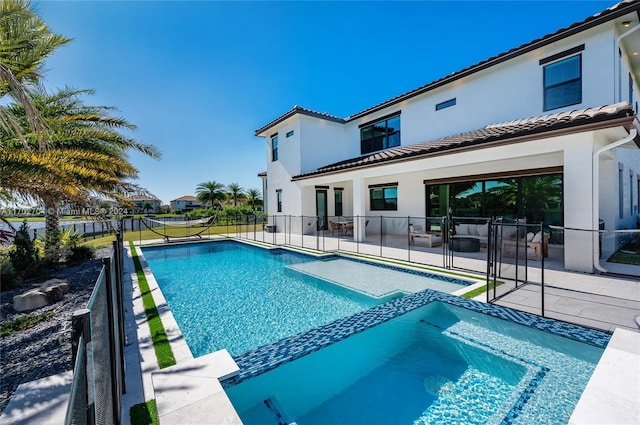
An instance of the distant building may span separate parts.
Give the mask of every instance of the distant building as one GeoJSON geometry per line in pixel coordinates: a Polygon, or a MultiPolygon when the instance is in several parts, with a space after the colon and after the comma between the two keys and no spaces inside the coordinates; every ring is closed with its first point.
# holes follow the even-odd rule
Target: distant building
{"type": "Polygon", "coordinates": [[[177,210],[185,212],[190,211],[194,209],[201,208],[203,205],[197,197],[189,195],[187,195],[170,201],[170,206],[172,210],[177,210]]]}
{"type": "Polygon", "coordinates": [[[145,196],[133,196],[129,198],[134,204],[134,213],[151,213],[155,214],[160,212],[161,202],[158,198],[145,196]],[[151,205],[151,209],[145,211],[144,207],[147,203],[151,205]]]}

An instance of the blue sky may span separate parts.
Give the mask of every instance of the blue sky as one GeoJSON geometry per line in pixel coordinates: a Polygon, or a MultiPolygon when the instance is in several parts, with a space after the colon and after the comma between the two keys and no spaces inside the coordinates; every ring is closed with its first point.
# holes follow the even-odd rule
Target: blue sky
{"type": "Polygon", "coordinates": [[[45,64],[45,86],[50,90],[66,86],[97,91],[86,103],[116,106],[120,114],[139,127],[132,135],[145,143],[155,144],[164,154],[159,162],[133,152],[130,158],[141,174],[138,182],[166,203],[180,196],[194,194],[197,183],[213,180],[226,184],[236,182],[245,188],[262,188],[257,173],[266,170],[265,144],[253,131],[297,105],[345,117],[583,19],[616,3],[612,1],[541,1],[309,2],[33,1],[34,7],[53,30],[75,40],[57,51],[45,64]]]}

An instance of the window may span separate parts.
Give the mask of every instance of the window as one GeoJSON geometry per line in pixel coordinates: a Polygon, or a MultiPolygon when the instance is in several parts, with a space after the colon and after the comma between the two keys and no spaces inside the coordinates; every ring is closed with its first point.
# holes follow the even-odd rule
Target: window
{"type": "Polygon", "coordinates": [[[372,211],[397,210],[397,185],[392,187],[380,187],[370,188],[370,203],[372,211]]]}
{"type": "Polygon", "coordinates": [[[272,161],[277,161],[278,159],[278,134],[271,136],[272,159],[272,161]]]}
{"type": "Polygon", "coordinates": [[[571,105],[582,103],[581,54],[546,65],[543,70],[544,78],[544,111],[546,111],[571,105]]]}
{"type": "Polygon", "coordinates": [[[342,216],[343,214],[343,203],[342,199],[343,195],[343,190],[341,189],[335,188],[334,191],[335,210],[334,213],[335,216],[342,216]]]}
{"type": "Polygon", "coordinates": [[[435,110],[437,111],[456,105],[456,98],[454,98],[440,103],[435,106],[435,110]]]}
{"type": "Polygon", "coordinates": [[[367,124],[361,128],[361,153],[364,154],[381,150],[401,145],[400,144],[400,115],[397,115],[371,124],[367,124]]]}
{"type": "Polygon", "coordinates": [[[292,130],[286,133],[286,138],[292,137],[294,135],[294,131],[292,130]]]}
{"type": "Polygon", "coordinates": [[[278,212],[282,212],[282,190],[276,190],[277,211],[278,212]]]}
{"type": "Polygon", "coordinates": [[[618,195],[619,201],[618,199],[619,205],[619,217],[620,219],[624,218],[624,190],[623,169],[624,169],[622,164],[619,164],[618,182],[619,188],[618,195]]]}
{"type": "Polygon", "coordinates": [[[630,216],[634,214],[633,208],[634,210],[633,203],[633,171],[630,171],[629,178],[629,202],[630,216]]]}

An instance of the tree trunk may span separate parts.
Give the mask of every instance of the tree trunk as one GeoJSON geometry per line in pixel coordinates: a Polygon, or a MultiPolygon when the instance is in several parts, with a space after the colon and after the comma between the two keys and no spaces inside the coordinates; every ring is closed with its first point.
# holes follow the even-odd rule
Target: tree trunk
{"type": "Polygon", "coordinates": [[[45,255],[55,255],[59,250],[59,220],[57,208],[58,204],[57,200],[51,199],[44,199],[45,207],[45,220],[46,224],[45,231],[45,255]]]}

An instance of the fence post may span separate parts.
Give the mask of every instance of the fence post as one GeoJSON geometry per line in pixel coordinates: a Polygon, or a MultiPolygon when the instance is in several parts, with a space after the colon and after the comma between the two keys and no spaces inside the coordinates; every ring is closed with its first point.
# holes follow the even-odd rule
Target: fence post
{"type": "MultiPolygon", "coordinates": [[[[410,216],[408,216],[407,229],[407,233],[408,253],[408,262],[411,262],[411,252],[410,233],[410,228],[409,226],[411,225],[410,220],[411,220],[410,216]]],[[[425,226],[426,229],[428,229],[428,226],[425,226]]]]}
{"type": "Polygon", "coordinates": [[[544,225],[542,222],[540,225],[540,234],[542,235],[541,244],[541,309],[541,313],[542,317],[545,317],[545,284],[544,279],[545,259],[544,261],[545,255],[545,244],[544,229],[544,225]]]}
{"type": "Polygon", "coordinates": [[[122,360],[120,356],[119,337],[119,324],[117,328],[115,322],[120,318],[115,314],[118,307],[114,302],[114,296],[115,292],[114,283],[115,275],[114,277],[111,269],[112,261],[116,254],[114,253],[111,257],[103,258],[103,262],[105,270],[105,282],[106,296],[108,327],[109,354],[111,361],[110,379],[114,419],[114,423],[120,423],[121,397],[120,387],[121,383],[120,370],[120,364],[122,360]]]}
{"type": "Polygon", "coordinates": [[[383,253],[382,247],[383,243],[383,228],[382,230],[383,224],[383,217],[381,214],[380,219],[380,257],[382,257],[383,253]]]}
{"type": "MultiPolygon", "coordinates": [[[[90,314],[90,310],[85,308],[74,311],[72,315],[72,364],[75,368],[78,350],[84,350],[86,353],[86,347],[91,341],[90,314]],[[80,336],[82,336],[84,345],[83,347],[79,347],[79,342],[80,336]]],[[[95,404],[94,395],[90,392],[89,377],[85,372],[84,383],[86,390],[86,423],[91,425],[95,423],[95,404]]]]}

